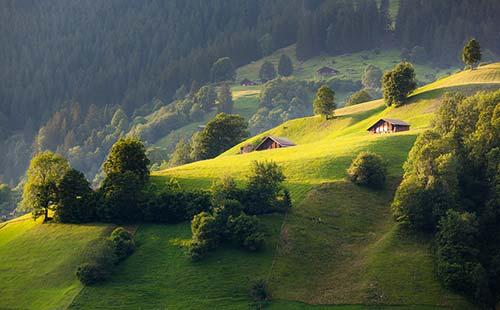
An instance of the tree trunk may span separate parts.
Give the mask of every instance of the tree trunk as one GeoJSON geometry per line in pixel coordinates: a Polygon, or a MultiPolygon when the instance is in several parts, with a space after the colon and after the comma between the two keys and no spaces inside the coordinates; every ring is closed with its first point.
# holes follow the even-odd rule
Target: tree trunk
{"type": "Polygon", "coordinates": [[[45,208],[44,221],[43,220],[44,223],[47,222],[48,218],[48,208],[45,208]]]}

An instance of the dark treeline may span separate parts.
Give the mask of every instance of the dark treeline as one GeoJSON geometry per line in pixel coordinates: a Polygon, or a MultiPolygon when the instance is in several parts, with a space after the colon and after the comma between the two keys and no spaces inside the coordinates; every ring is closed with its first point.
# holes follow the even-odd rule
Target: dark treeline
{"type": "Polygon", "coordinates": [[[459,62],[461,49],[465,42],[472,37],[476,37],[483,47],[489,49],[497,54],[500,53],[500,20],[498,16],[500,12],[500,2],[487,0],[442,0],[438,1],[424,0],[401,0],[399,11],[396,22],[395,37],[400,46],[410,49],[416,46],[424,47],[428,57],[438,64],[447,65],[459,62]]]}
{"type": "MultiPolygon", "coordinates": [[[[31,0],[5,0],[0,6],[0,140],[0,151],[4,156],[0,160],[0,181],[15,185],[25,170],[33,150],[58,150],[70,158],[72,163],[92,178],[99,170],[103,159],[113,142],[128,129],[150,143],[164,133],[201,117],[197,107],[176,94],[180,91],[193,94],[207,82],[220,81],[213,74],[212,65],[219,59],[229,56],[233,67],[237,67],[269,54],[279,48],[296,43],[297,56],[302,60],[321,53],[340,54],[378,47],[399,46],[414,50],[419,45],[420,55],[439,64],[457,63],[461,46],[468,37],[475,36],[485,49],[500,53],[499,20],[496,16],[500,10],[498,2],[493,0],[429,1],[402,1],[396,23],[389,18],[389,1],[363,0],[355,1],[333,0],[240,0],[228,1],[174,0],[170,1],[150,0],[145,1],[119,0],[99,1],[53,0],[40,2],[31,0]],[[152,112],[157,114],[151,122],[139,118],[152,112]],[[118,109],[116,123],[111,120],[118,109]],[[160,110],[174,99],[178,101],[160,110]]],[[[261,119],[273,118],[270,111],[260,111],[261,119]]]]}
{"type": "Polygon", "coordinates": [[[239,0],[235,1],[167,1],[151,0],[138,2],[133,0],[89,1],[69,1],[55,0],[43,2],[27,0],[15,1],[3,1],[0,10],[0,56],[1,79],[0,92],[0,119],[4,132],[23,129],[27,123],[33,122],[35,130],[69,99],[75,100],[86,106],[93,104],[98,106],[120,104],[128,114],[154,97],[169,98],[181,84],[190,85],[194,80],[201,84],[209,80],[212,63],[220,57],[230,56],[236,67],[262,57],[261,38],[267,33],[272,40],[267,52],[294,42],[297,17],[301,1],[282,0],[274,1],[239,0]]]}

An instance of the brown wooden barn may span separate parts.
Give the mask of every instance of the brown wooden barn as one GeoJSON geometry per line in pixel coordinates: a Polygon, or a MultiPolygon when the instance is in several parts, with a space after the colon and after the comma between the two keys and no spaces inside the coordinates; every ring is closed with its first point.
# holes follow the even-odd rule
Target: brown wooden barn
{"type": "Polygon", "coordinates": [[[323,76],[332,76],[337,74],[338,72],[338,71],[330,67],[325,66],[317,70],[317,74],[323,76]]]}
{"type": "Polygon", "coordinates": [[[256,148],[255,146],[255,151],[258,151],[272,149],[287,147],[294,146],[296,145],[291,141],[285,138],[272,136],[266,136],[262,141],[256,148]]]}
{"type": "Polygon", "coordinates": [[[240,82],[241,87],[242,86],[252,86],[257,85],[257,83],[246,78],[244,79],[240,82]]]}
{"type": "Polygon", "coordinates": [[[382,118],[367,129],[370,133],[391,133],[395,132],[408,131],[410,128],[410,124],[407,123],[401,120],[395,119],[382,118]]]}

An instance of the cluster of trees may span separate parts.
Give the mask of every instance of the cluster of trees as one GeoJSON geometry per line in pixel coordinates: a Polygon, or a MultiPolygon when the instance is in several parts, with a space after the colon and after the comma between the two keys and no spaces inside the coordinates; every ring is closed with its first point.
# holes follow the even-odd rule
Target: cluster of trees
{"type": "Polygon", "coordinates": [[[292,78],[277,78],[266,83],[262,88],[259,101],[259,109],[249,120],[249,125],[251,133],[258,133],[273,127],[283,122],[291,119],[305,116],[311,113],[311,108],[309,100],[313,91],[317,90],[317,85],[313,82],[300,81],[292,78]]]}
{"type": "Polygon", "coordinates": [[[286,54],[281,54],[278,65],[278,70],[276,73],[276,69],[273,63],[269,61],[264,61],[261,66],[259,72],[259,77],[261,82],[265,83],[276,78],[278,73],[280,76],[287,77],[292,75],[294,70],[292,61],[290,57],[286,54]]]}
{"type": "Polygon", "coordinates": [[[209,121],[203,129],[193,135],[190,142],[181,139],[177,144],[169,162],[169,166],[176,166],[195,161],[213,158],[248,138],[249,134],[247,129],[248,125],[244,118],[238,115],[232,114],[219,113],[213,119],[209,121]]]}
{"type": "Polygon", "coordinates": [[[264,233],[258,219],[255,215],[277,212],[287,212],[292,206],[290,194],[282,185],[285,179],[282,169],[275,162],[253,162],[251,172],[248,178],[246,187],[240,189],[233,178],[227,177],[214,182],[211,189],[212,209],[208,212],[203,212],[195,216],[192,221],[192,239],[189,249],[190,256],[194,260],[201,259],[223,242],[230,242],[251,251],[259,250],[264,245],[264,233]]]}
{"type": "MultiPolygon", "coordinates": [[[[449,65],[459,63],[461,46],[472,36],[476,37],[479,41],[484,42],[486,47],[495,53],[500,53],[500,42],[497,30],[500,26],[500,22],[497,16],[500,9],[500,4],[494,0],[458,0],[429,1],[420,0],[416,1],[400,1],[399,11],[397,16],[394,35],[397,42],[404,48],[415,51],[416,46],[420,47],[429,59],[440,65],[449,65]]],[[[411,61],[418,63],[417,59],[411,59],[411,61]]]]}
{"type": "Polygon", "coordinates": [[[389,0],[382,0],[379,6],[375,0],[357,1],[321,1],[316,9],[306,11],[301,17],[299,23],[297,33],[296,52],[298,60],[306,60],[323,52],[327,52],[331,54],[340,54],[374,48],[382,45],[383,42],[390,32],[391,21],[389,15],[389,0]]]}
{"type": "Polygon", "coordinates": [[[107,280],[111,275],[114,266],[118,264],[129,256],[134,252],[136,247],[135,242],[131,233],[122,227],[115,228],[109,237],[93,247],[89,254],[87,253],[85,262],[81,264],[77,267],[76,274],[81,283],[85,285],[93,285],[107,280]]]}
{"type": "Polygon", "coordinates": [[[433,128],[420,135],[414,145],[404,166],[404,178],[397,191],[392,206],[394,216],[404,229],[409,231],[434,234],[436,238],[437,273],[439,277],[447,287],[465,293],[477,302],[491,308],[495,306],[500,298],[500,246],[500,224],[499,193],[500,175],[499,166],[500,156],[499,125],[500,91],[490,92],[481,92],[468,98],[458,94],[450,94],[445,97],[434,122],[433,128]]]}

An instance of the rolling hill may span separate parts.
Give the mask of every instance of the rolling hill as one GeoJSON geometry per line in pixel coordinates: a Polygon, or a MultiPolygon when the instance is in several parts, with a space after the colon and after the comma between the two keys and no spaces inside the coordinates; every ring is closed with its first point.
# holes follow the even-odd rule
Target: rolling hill
{"type": "Polygon", "coordinates": [[[442,288],[435,275],[430,240],[410,238],[398,235],[388,207],[401,176],[403,163],[417,135],[427,129],[445,91],[458,90],[469,94],[484,89],[498,89],[500,85],[500,63],[453,75],[418,89],[405,107],[386,108],[381,100],[338,109],[334,120],[326,121],[317,116],[292,120],[234,147],[215,159],[198,162],[153,173],[153,180],[160,185],[175,177],[184,188],[208,187],[215,178],[230,175],[243,183],[252,160],[272,160],[283,166],[295,208],[287,216],[277,215],[262,216],[267,235],[265,249],[258,253],[249,253],[230,247],[220,249],[198,264],[190,262],[185,253],[185,245],[190,236],[190,224],[166,225],[139,225],[136,235],[138,251],[117,267],[110,281],[100,285],[82,288],[73,274],[76,265],[90,245],[112,227],[104,225],[78,225],[40,224],[23,217],[0,228],[0,290],[6,293],[0,301],[0,308],[25,308],[48,309],[59,308],[90,309],[186,308],[195,309],[247,309],[251,303],[248,294],[249,283],[258,278],[268,278],[273,298],[268,307],[274,309],[332,308],[337,309],[431,309],[440,308],[467,309],[473,308],[465,299],[442,288]],[[375,191],[357,187],[346,181],[346,169],[355,155],[361,150],[371,150],[382,155],[389,166],[389,180],[386,190],[375,191]],[[269,134],[287,137],[297,143],[295,147],[237,155],[239,147],[269,134]],[[381,117],[399,118],[412,124],[410,131],[387,135],[369,135],[365,129],[381,117]]]}

